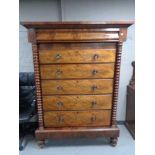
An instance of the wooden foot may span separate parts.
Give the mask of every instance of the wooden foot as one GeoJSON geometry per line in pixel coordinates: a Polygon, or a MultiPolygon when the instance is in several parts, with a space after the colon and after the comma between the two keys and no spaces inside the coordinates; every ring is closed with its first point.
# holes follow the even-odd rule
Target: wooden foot
{"type": "Polygon", "coordinates": [[[115,138],[111,137],[110,142],[113,147],[114,147],[118,144],[117,143],[118,138],[115,138]]]}
{"type": "Polygon", "coordinates": [[[45,140],[40,140],[38,141],[38,145],[40,148],[44,148],[45,144],[45,140]]]}

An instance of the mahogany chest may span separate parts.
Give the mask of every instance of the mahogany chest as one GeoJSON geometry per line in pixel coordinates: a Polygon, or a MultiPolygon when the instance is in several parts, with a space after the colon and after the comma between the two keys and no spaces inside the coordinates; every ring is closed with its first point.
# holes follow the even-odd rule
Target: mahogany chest
{"type": "Polygon", "coordinates": [[[119,129],[117,128],[116,117],[118,94],[119,80],[122,43],[126,40],[127,34],[127,29],[133,22],[22,22],[21,24],[27,28],[28,28],[28,39],[32,44],[35,78],[37,102],[39,128],[35,131],[36,138],[41,147],[44,143],[45,139],[49,139],[74,137],[110,137],[112,146],[115,146],[117,142],[117,138],[119,137],[119,129]]]}

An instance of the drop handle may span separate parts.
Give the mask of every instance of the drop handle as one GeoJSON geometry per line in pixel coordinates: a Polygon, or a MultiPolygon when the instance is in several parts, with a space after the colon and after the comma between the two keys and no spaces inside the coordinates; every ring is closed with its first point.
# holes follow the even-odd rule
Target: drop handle
{"type": "Polygon", "coordinates": [[[91,117],[91,121],[92,123],[96,121],[96,116],[95,115],[91,117]]]}
{"type": "Polygon", "coordinates": [[[93,108],[97,103],[96,101],[92,101],[91,104],[93,108]]]}
{"type": "Polygon", "coordinates": [[[57,102],[58,107],[59,106],[63,106],[63,102],[57,102]]]}
{"type": "Polygon", "coordinates": [[[58,86],[57,89],[58,90],[63,90],[63,87],[62,86],[58,86]]]}
{"type": "Polygon", "coordinates": [[[96,60],[100,57],[99,56],[98,54],[94,54],[93,59],[96,60]]]}
{"type": "Polygon", "coordinates": [[[62,57],[61,54],[56,54],[55,57],[55,59],[60,59],[62,57]]]}
{"type": "Polygon", "coordinates": [[[94,69],[92,72],[92,75],[96,75],[98,72],[98,71],[94,69]]]}
{"type": "Polygon", "coordinates": [[[95,85],[94,86],[93,84],[92,89],[94,92],[97,88],[97,86],[95,85]]]}
{"type": "Polygon", "coordinates": [[[56,72],[56,74],[60,75],[61,73],[62,75],[63,71],[58,69],[56,72]]]}
{"type": "Polygon", "coordinates": [[[64,120],[63,116],[59,116],[58,118],[58,122],[61,123],[65,122],[64,121],[64,120]]]}

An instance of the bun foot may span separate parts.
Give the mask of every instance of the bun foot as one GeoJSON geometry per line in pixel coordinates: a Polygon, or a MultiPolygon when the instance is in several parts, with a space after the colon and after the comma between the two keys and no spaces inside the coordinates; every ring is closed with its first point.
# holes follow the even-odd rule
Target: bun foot
{"type": "Polygon", "coordinates": [[[111,137],[110,140],[111,145],[114,147],[118,144],[117,143],[118,138],[115,138],[111,137]]]}
{"type": "Polygon", "coordinates": [[[38,141],[38,145],[40,148],[44,148],[45,146],[45,140],[40,140],[38,141]]]}

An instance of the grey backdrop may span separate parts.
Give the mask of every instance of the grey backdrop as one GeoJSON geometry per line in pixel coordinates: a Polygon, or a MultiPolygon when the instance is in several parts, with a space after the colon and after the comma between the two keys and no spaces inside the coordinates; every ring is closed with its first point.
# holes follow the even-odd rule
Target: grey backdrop
{"type": "MultiPolygon", "coordinates": [[[[100,21],[123,20],[134,20],[134,0],[20,0],[19,15],[20,13],[20,21],[61,21],[59,20],[68,21],[79,21],[83,20],[90,21],[100,21]]],[[[134,59],[134,25],[128,29],[128,38],[123,47],[120,78],[119,96],[118,103],[118,107],[117,120],[125,120],[126,98],[126,87],[128,84],[132,74],[132,70],[131,63],[134,59]]],[[[31,48],[31,44],[27,40],[27,33],[25,28],[20,25],[19,32],[20,41],[19,48],[19,54],[20,58],[19,71],[22,72],[26,72],[33,71],[32,52],[31,48]]]]}

